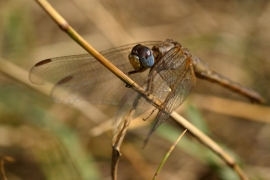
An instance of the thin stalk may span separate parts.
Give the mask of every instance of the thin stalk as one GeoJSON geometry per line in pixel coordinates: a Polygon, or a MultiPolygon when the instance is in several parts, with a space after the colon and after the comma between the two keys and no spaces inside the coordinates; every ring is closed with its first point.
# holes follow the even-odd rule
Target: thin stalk
{"type": "Polygon", "coordinates": [[[2,176],[3,176],[3,180],[8,180],[8,178],[6,176],[4,166],[4,162],[6,161],[10,162],[14,162],[15,160],[13,157],[9,156],[4,156],[1,160],[1,164],[0,164],[2,176]]]}
{"type": "Polygon", "coordinates": [[[156,178],[158,174],[161,170],[166,161],[175,147],[180,140],[186,132],[188,130],[186,129],[185,129],[174,143],[170,148],[168,152],[166,154],[158,168],[153,178],[153,180],[156,180],[156,178]]]}

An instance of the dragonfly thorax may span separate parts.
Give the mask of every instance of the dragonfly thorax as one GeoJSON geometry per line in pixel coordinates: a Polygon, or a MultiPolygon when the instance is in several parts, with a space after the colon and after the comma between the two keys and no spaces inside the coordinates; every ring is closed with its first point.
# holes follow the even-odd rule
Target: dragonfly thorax
{"type": "Polygon", "coordinates": [[[173,48],[178,47],[182,47],[182,45],[181,44],[177,42],[172,40],[173,39],[167,39],[167,40],[156,44],[152,49],[154,57],[155,57],[155,59],[159,60],[160,56],[161,58],[162,56],[173,48]]]}

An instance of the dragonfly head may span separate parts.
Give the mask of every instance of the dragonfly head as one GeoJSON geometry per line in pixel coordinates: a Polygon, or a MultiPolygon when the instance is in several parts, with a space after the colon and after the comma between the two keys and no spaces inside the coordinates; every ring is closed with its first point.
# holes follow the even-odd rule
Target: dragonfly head
{"type": "Polygon", "coordinates": [[[130,62],[135,70],[139,70],[145,68],[150,68],[154,65],[155,61],[153,54],[150,48],[149,48],[145,46],[141,46],[143,45],[139,44],[135,46],[134,46],[130,53],[128,57],[130,61],[130,62]]]}

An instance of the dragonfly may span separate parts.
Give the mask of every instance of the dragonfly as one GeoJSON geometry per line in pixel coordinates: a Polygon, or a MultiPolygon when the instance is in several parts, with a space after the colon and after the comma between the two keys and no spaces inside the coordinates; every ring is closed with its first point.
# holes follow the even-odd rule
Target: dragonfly
{"type": "MultiPolygon", "coordinates": [[[[179,43],[171,39],[163,41],[151,41],[131,44],[122,46],[105,51],[100,53],[106,58],[111,61],[114,65],[131,77],[134,81],[141,85],[146,92],[152,94],[162,102],[154,122],[145,142],[147,142],[152,133],[163,123],[169,119],[170,113],[182,104],[195,85],[197,77],[203,79],[214,82],[246,97],[252,102],[259,103],[263,103],[264,99],[255,91],[229,79],[210,68],[210,66],[199,58],[190,53],[190,51],[179,43]]],[[[53,99],[60,102],[69,103],[73,103],[79,100],[85,100],[95,104],[107,104],[119,106],[115,118],[119,122],[134,105],[134,101],[137,101],[135,116],[139,115],[148,110],[152,105],[150,101],[140,97],[142,96],[130,88],[126,88],[124,83],[116,77],[104,67],[89,54],[83,54],[81,55],[76,55],[53,58],[44,60],[34,65],[30,71],[29,78],[32,83],[41,85],[50,82],[55,84],[50,94],[53,99]]]]}

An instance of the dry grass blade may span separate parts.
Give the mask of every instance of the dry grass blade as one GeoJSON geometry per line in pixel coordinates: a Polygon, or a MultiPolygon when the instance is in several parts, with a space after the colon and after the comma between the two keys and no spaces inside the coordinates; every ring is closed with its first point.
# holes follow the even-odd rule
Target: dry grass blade
{"type": "Polygon", "coordinates": [[[177,144],[186,132],[188,130],[186,129],[185,129],[174,143],[170,148],[168,152],[166,154],[157,170],[153,178],[153,180],[155,180],[158,174],[162,168],[167,159],[177,144]]]}
{"type": "MultiPolygon", "coordinates": [[[[63,19],[48,3],[47,1],[43,0],[36,0],[57,23],[63,31],[64,31],[74,40],[79,44],[102,64],[114,74],[123,81],[134,90],[139,93],[156,107],[160,109],[162,102],[154,96],[146,92],[139,86],[121,71],[115,67],[115,66],[102,56],[99,52],[94,49],[63,19]]],[[[177,113],[173,112],[170,116],[173,118],[190,131],[192,135],[193,135],[198,139],[205,145],[217,154],[231,167],[238,173],[239,177],[243,180],[247,180],[246,175],[242,171],[239,166],[237,166],[234,160],[226,153],[215,143],[186,120],[179,116],[177,113]]],[[[115,164],[117,165],[118,161],[119,161],[120,153],[119,149],[125,134],[128,125],[130,120],[126,119],[120,129],[115,142],[112,144],[116,144],[113,154],[116,158],[115,164]]],[[[115,173],[117,169],[117,166],[114,166],[115,169],[115,173]]],[[[114,174],[115,178],[116,180],[116,174],[114,174]]]]}
{"type": "Polygon", "coordinates": [[[247,103],[231,100],[226,99],[218,97],[206,95],[202,96],[197,94],[193,94],[192,97],[193,102],[194,100],[194,104],[200,108],[219,113],[224,114],[230,115],[232,116],[244,118],[249,120],[262,122],[266,123],[270,123],[270,111],[269,107],[265,106],[262,106],[254,104],[247,103]],[[207,102],[207,104],[205,103],[203,102],[207,102]],[[208,105],[211,104],[211,106],[208,105]]]}
{"type": "Polygon", "coordinates": [[[123,140],[125,136],[129,125],[135,112],[136,106],[137,108],[139,98],[136,98],[133,104],[132,108],[129,113],[118,126],[117,129],[117,131],[114,136],[112,142],[112,150],[113,148],[112,156],[111,173],[113,180],[117,180],[117,169],[121,154],[120,152],[120,148],[122,144],[123,140]]]}
{"type": "Polygon", "coordinates": [[[120,152],[120,148],[127,131],[128,125],[129,127],[130,122],[132,119],[132,115],[134,112],[134,110],[133,109],[131,113],[130,111],[130,115],[126,118],[122,122],[118,127],[118,129],[112,141],[112,156],[111,171],[111,175],[113,180],[117,180],[117,171],[118,165],[120,158],[121,154],[120,152]]]}
{"type": "Polygon", "coordinates": [[[97,27],[106,37],[113,45],[117,45],[119,42],[125,43],[130,42],[130,43],[134,42],[134,38],[127,32],[125,28],[121,26],[117,20],[110,14],[102,4],[101,2],[97,0],[93,1],[81,0],[73,0],[73,2],[84,14],[90,20],[94,23],[97,27]],[[121,36],[114,36],[115,33],[121,34],[121,36]],[[108,23],[101,24],[102,21],[106,22],[108,23]],[[95,9],[99,9],[99,11],[95,11],[95,9]],[[88,12],[92,12],[91,14],[88,12]],[[100,18],[95,18],[98,17],[100,18]],[[110,29],[109,31],[107,30],[110,29]]]}
{"type": "Polygon", "coordinates": [[[6,176],[4,168],[4,161],[13,162],[16,160],[12,157],[8,156],[4,156],[1,160],[1,172],[4,180],[8,180],[8,178],[6,176]]]}

